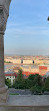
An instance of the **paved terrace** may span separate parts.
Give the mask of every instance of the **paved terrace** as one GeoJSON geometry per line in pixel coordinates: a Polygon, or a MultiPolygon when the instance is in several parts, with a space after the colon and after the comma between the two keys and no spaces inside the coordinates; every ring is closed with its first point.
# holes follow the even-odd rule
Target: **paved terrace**
{"type": "Polygon", "coordinates": [[[24,95],[16,95],[12,96],[14,95],[9,95],[7,103],[7,105],[12,106],[49,106],[49,95],[34,95],[30,96],[24,95]]]}

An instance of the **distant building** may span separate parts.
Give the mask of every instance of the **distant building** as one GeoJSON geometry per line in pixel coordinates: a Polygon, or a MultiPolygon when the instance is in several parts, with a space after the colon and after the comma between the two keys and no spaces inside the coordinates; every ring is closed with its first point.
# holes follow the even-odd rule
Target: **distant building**
{"type": "Polygon", "coordinates": [[[45,75],[47,71],[47,67],[45,66],[39,66],[39,74],[43,76],[45,75]]]}
{"type": "Polygon", "coordinates": [[[13,85],[13,81],[14,81],[16,77],[17,79],[17,74],[12,72],[6,72],[5,74],[5,78],[8,79],[12,80],[11,81],[11,85],[13,85]]]}

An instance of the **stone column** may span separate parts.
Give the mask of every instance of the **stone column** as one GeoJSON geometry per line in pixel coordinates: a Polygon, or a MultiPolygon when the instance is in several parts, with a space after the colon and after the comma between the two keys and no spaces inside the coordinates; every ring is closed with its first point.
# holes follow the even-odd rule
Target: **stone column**
{"type": "Polygon", "coordinates": [[[1,34],[0,32],[0,88],[1,88],[5,86],[5,82],[4,71],[4,40],[3,33],[1,34]]]}
{"type": "Polygon", "coordinates": [[[5,86],[5,81],[4,68],[4,33],[6,28],[6,24],[9,13],[9,9],[10,1],[12,0],[0,0],[0,104],[5,104],[7,99],[8,93],[8,88],[9,87],[5,86]]]}

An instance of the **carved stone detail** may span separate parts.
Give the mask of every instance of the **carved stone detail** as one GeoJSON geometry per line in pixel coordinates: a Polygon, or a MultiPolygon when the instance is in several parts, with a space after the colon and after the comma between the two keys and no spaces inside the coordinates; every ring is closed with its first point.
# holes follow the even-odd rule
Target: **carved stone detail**
{"type": "Polygon", "coordinates": [[[3,9],[0,9],[0,32],[4,32],[4,16],[3,9]]]}

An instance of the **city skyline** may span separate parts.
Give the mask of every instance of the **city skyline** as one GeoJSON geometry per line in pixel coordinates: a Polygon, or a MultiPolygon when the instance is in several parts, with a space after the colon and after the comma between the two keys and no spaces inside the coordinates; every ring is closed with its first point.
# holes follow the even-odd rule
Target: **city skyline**
{"type": "Polygon", "coordinates": [[[12,0],[10,10],[10,15],[8,19],[7,28],[5,34],[4,42],[6,43],[4,43],[5,47],[5,54],[8,55],[49,55],[49,24],[47,20],[47,18],[49,14],[49,10],[48,10],[49,8],[48,1],[44,0],[36,0],[38,1],[32,0],[20,0],[16,1],[12,0]]]}

